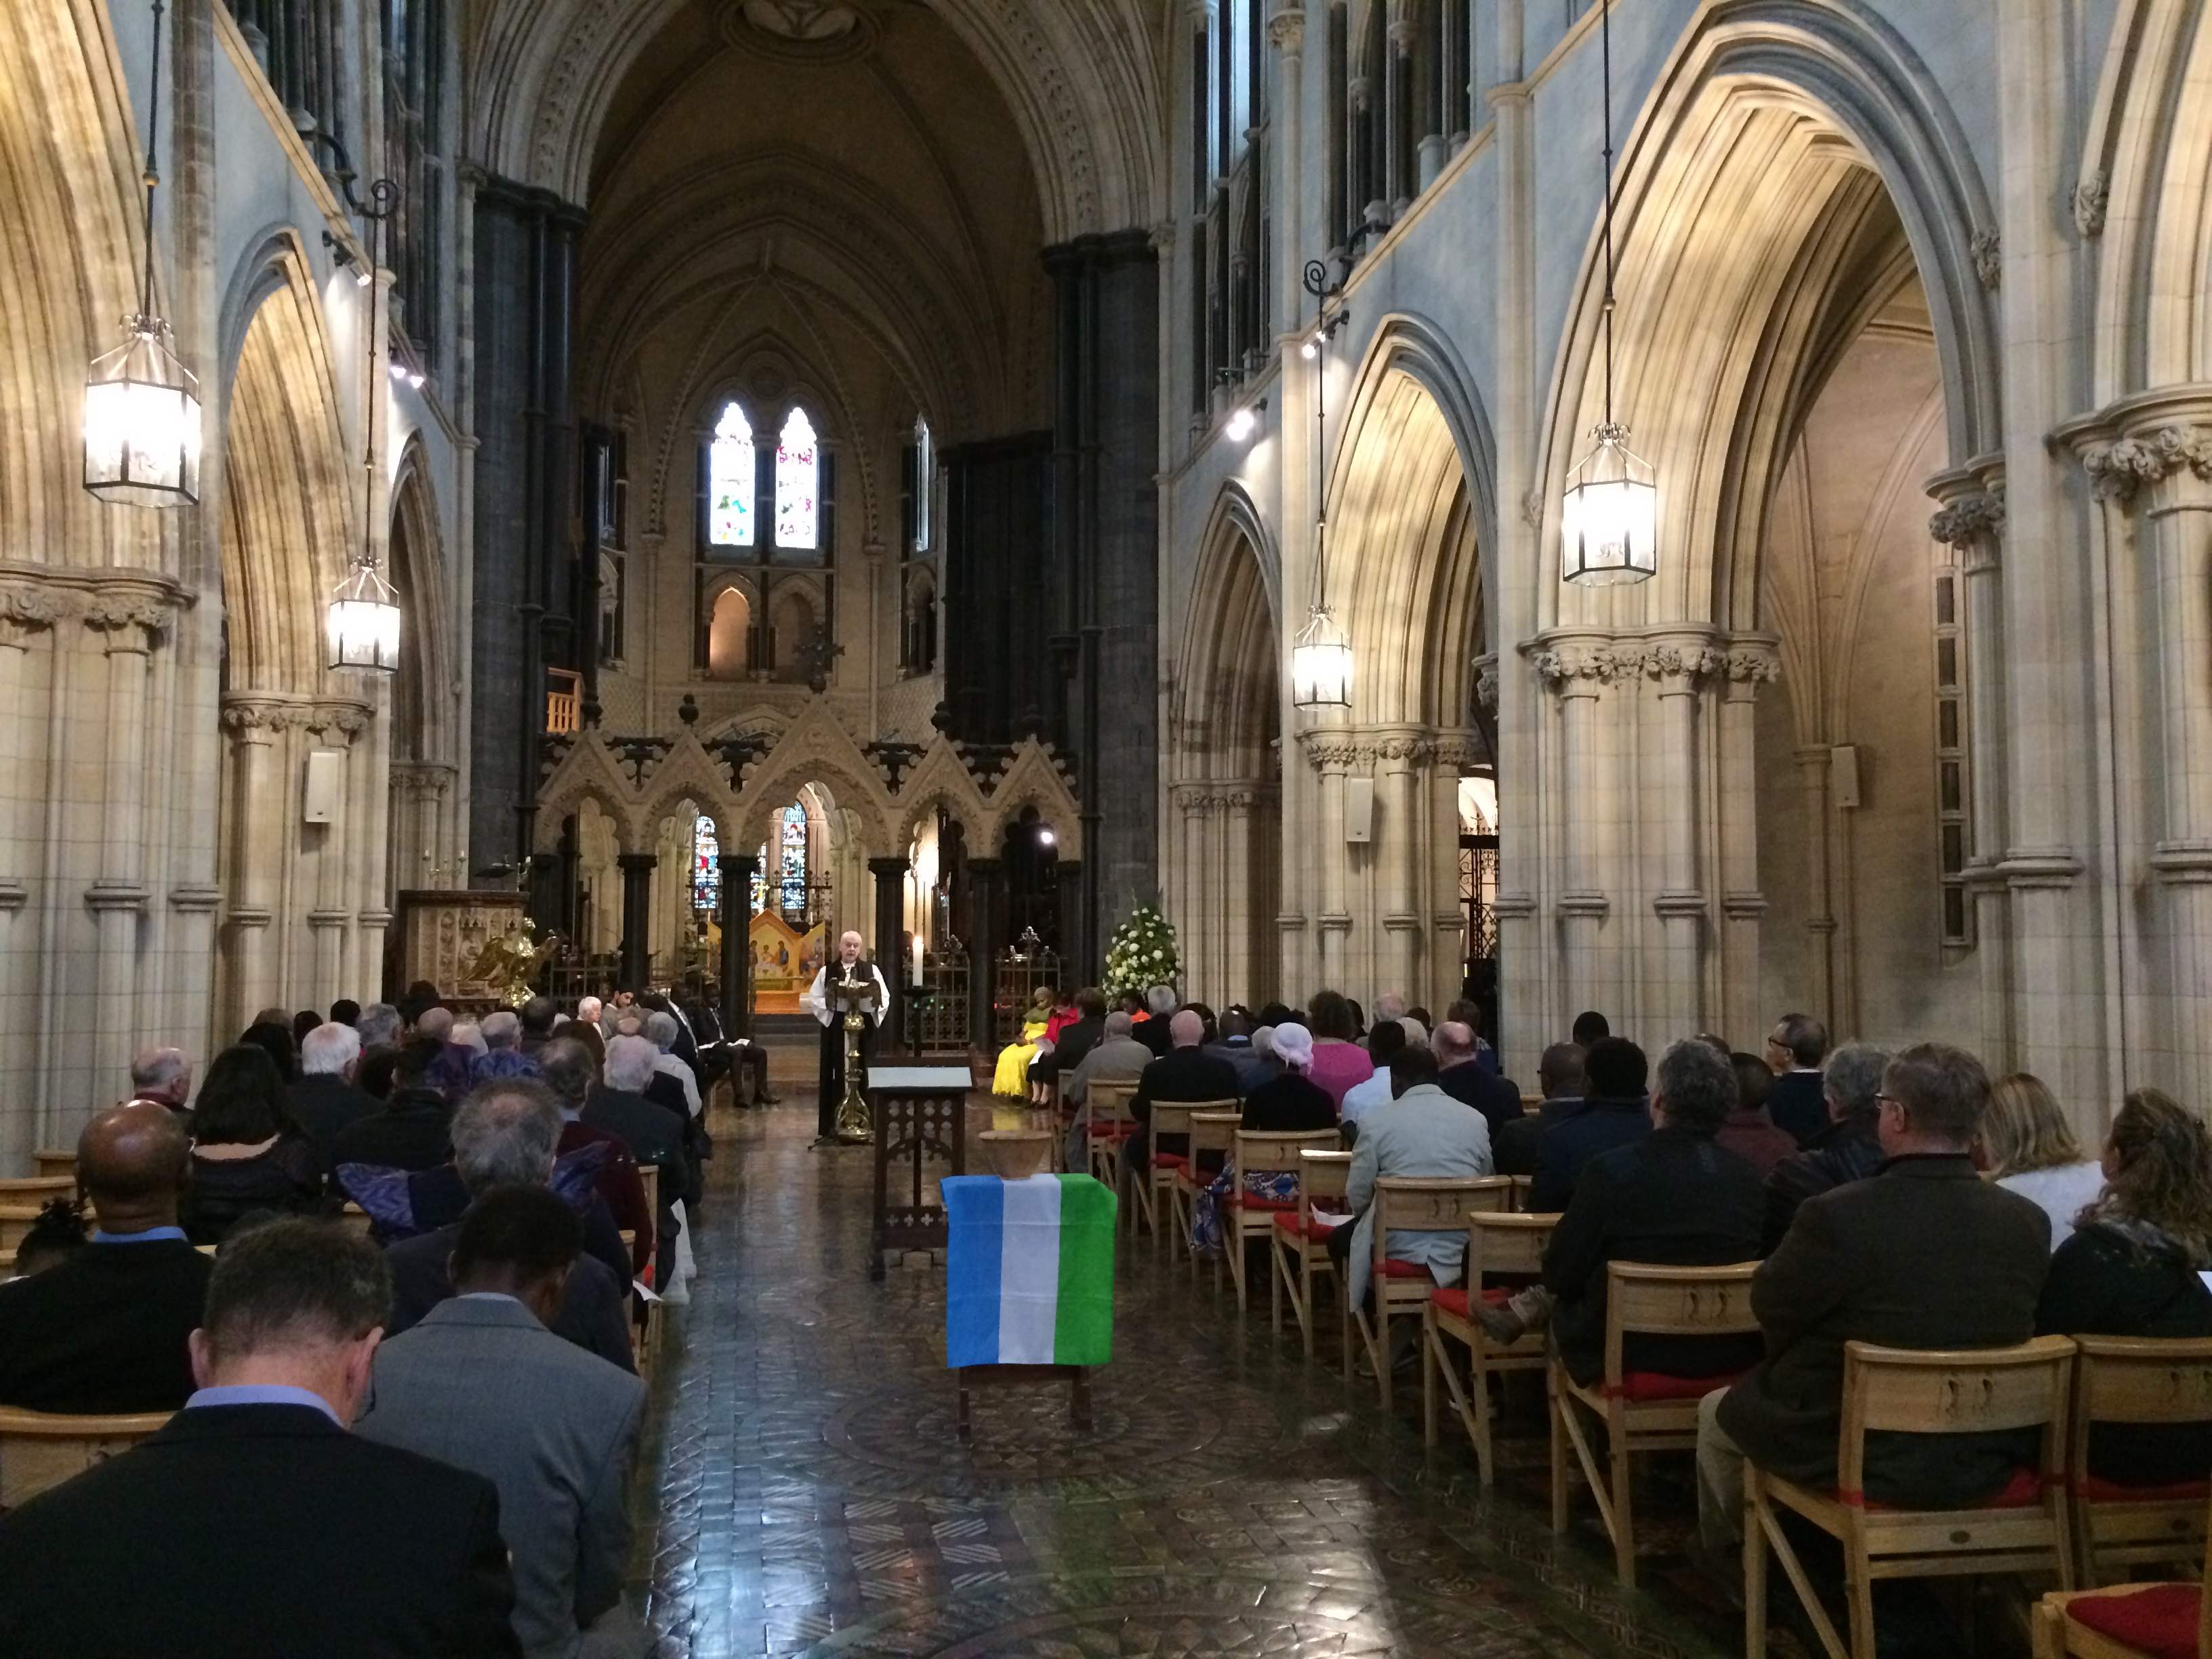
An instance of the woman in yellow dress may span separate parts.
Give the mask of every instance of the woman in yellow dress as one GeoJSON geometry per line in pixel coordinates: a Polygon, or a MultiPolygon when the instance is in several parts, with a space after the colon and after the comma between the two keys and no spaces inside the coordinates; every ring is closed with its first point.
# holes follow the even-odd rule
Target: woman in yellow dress
{"type": "Polygon", "coordinates": [[[1020,1038],[1000,1051],[996,1062],[993,1091],[994,1096],[1027,1103],[1030,1092],[1028,1070],[1049,1026],[1055,997],[1052,987],[1043,986],[1037,988],[1025,1012],[1020,1038]]]}

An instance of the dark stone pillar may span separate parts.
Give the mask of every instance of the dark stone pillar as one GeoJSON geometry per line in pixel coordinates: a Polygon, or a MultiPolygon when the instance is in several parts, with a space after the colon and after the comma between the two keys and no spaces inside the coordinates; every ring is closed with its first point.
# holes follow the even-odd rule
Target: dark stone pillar
{"type": "Polygon", "coordinates": [[[722,1022],[727,1037],[750,1036],[752,1030],[751,958],[750,945],[752,883],[758,868],[757,852],[738,853],[724,851],[718,854],[720,889],[722,1022]]]}
{"type": "Polygon", "coordinates": [[[477,872],[525,862],[531,843],[544,708],[544,668],[573,665],[572,459],[574,434],[568,408],[574,267],[583,214],[550,192],[497,178],[480,181],[474,197],[476,512],[473,550],[471,860],[477,872]]]}
{"type": "MultiPolygon", "coordinates": [[[[1073,452],[1073,493],[1055,501],[1055,518],[1072,517],[1078,640],[1076,682],[1071,700],[1085,836],[1081,901],[1075,932],[1089,946],[1103,934],[1102,921],[1157,897],[1158,719],[1153,699],[1126,696],[1126,689],[1157,682],[1158,284],[1155,255],[1144,232],[1081,238],[1046,252],[1061,325],[1055,330],[1055,453],[1073,452]]],[[[1055,483],[1069,474],[1063,458],[1055,483]]]]}
{"type": "Polygon", "coordinates": [[[1066,984],[1078,988],[1094,981],[1091,945],[1081,928],[1084,861],[1063,859],[1057,861],[1053,872],[1059,921],[1060,948],[1062,957],[1061,976],[1066,984]]]}
{"type": "Polygon", "coordinates": [[[647,853],[619,854],[617,862],[623,875],[622,988],[636,993],[647,990],[649,969],[650,879],[657,863],[657,854],[647,853]]]}
{"type": "Polygon", "coordinates": [[[995,991],[995,957],[1001,945],[1002,868],[1000,860],[969,858],[966,868],[971,885],[971,1042],[988,1056],[995,1051],[993,1006],[995,991]]]}
{"type": "Polygon", "coordinates": [[[901,945],[904,879],[909,866],[902,857],[871,858],[866,865],[874,880],[875,916],[874,961],[882,972],[891,998],[890,1007],[883,1013],[883,1024],[888,1037],[878,1043],[878,1053],[887,1054],[903,1048],[905,1038],[905,988],[910,967],[901,945]]]}

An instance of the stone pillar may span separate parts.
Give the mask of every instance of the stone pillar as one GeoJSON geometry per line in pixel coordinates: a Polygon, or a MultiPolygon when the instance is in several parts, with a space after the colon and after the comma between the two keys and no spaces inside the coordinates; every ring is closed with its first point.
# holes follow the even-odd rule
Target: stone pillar
{"type": "Polygon", "coordinates": [[[1387,201],[1370,193],[1380,187],[1374,160],[1374,139],[1371,108],[1374,85],[1368,76],[1352,76],[1348,85],[1348,119],[1347,165],[1351,183],[1349,199],[1357,219],[1350,233],[1354,244],[1363,240],[1371,228],[1388,223],[1387,201]]]}
{"type": "Polygon", "coordinates": [[[1224,856],[1218,873],[1219,909],[1222,919],[1220,951],[1217,972],[1218,1007],[1233,1000],[1250,1001],[1254,994],[1252,934],[1249,908],[1257,894],[1252,858],[1256,792],[1252,787],[1239,782],[1224,791],[1220,798],[1224,856]]]}
{"type": "Polygon", "coordinates": [[[137,1000],[142,970],[137,941],[147,906],[144,848],[146,750],[150,658],[161,630],[161,613],[119,604],[112,610],[95,609],[87,616],[88,631],[103,648],[107,670],[106,754],[100,801],[101,839],[99,872],[85,896],[97,930],[97,1018],[90,1036],[95,1049],[88,1057],[92,1097],[127,1087],[130,1058],[140,1029],[137,1000]]]}
{"type": "Polygon", "coordinates": [[[1739,639],[1726,654],[1721,708],[1719,799],[1723,931],[1721,1011],[1723,1030],[1732,1034],[1758,1030],[1768,1015],[1760,1006],[1761,921],[1767,905],[1759,881],[1757,837],[1757,790],[1756,698],[1759,686],[1779,678],[1778,652],[1771,641],[1739,639]]]}
{"type": "MultiPolygon", "coordinates": [[[[33,884],[31,859],[42,838],[31,793],[10,788],[0,795],[0,1008],[22,1008],[33,996],[38,963],[35,916],[26,913],[33,884]]],[[[27,661],[32,634],[47,630],[51,622],[32,616],[33,595],[0,591],[0,765],[9,777],[27,776],[33,751],[28,730],[45,711],[25,691],[27,661]]],[[[27,1046],[16,1042],[0,1055],[0,1165],[11,1172],[27,1171],[40,1127],[27,1046]]],[[[9,1029],[21,1033],[23,1024],[11,1022],[9,1029]]]]}
{"type": "Polygon", "coordinates": [[[641,993],[648,988],[652,878],[659,860],[655,853],[624,853],[619,854],[617,861],[623,873],[623,929],[621,956],[622,988],[641,993]]]}
{"type": "Polygon", "coordinates": [[[1833,975],[1833,948],[1838,923],[1833,913],[1830,875],[1831,814],[1829,805],[1829,772],[1833,751],[1823,744],[1796,749],[1793,757],[1800,769],[1807,834],[1806,904],[1807,954],[1813,990],[1813,1011],[1833,1031],[1839,1030],[1833,975]]]}
{"type": "Polygon", "coordinates": [[[1382,971],[1375,993],[1399,992],[1411,1003],[1421,1001],[1420,962],[1423,925],[1419,900],[1422,830],[1416,769],[1433,756],[1434,744],[1417,736],[1399,735],[1384,738],[1376,747],[1376,805],[1382,831],[1379,842],[1385,947],[1377,965],[1382,971]]]}
{"type": "Polygon", "coordinates": [[[1598,706],[1601,690],[1614,677],[1618,660],[1609,643],[1584,640],[1553,645],[1540,652],[1535,666],[1559,698],[1559,793],[1564,854],[1558,909],[1562,923],[1565,1000],[1577,1008],[1595,1008],[1613,1018],[1622,1017],[1620,977],[1602,958],[1602,934],[1611,902],[1605,890],[1600,838],[1607,826],[1596,816],[1604,803],[1620,799],[1606,785],[1598,727],[1598,706]]]}
{"type": "Polygon", "coordinates": [[[1346,781],[1356,752],[1355,744],[1340,732],[1324,728],[1300,734],[1300,741],[1318,775],[1320,809],[1318,862],[1321,878],[1314,938],[1313,983],[1304,988],[1307,994],[1334,984],[1347,966],[1346,937],[1353,921],[1346,908],[1346,781]]]}
{"type": "Polygon", "coordinates": [[[1419,28],[1413,17],[1399,16],[1387,25],[1389,49],[1386,86],[1384,131],[1386,146],[1384,193],[1392,222],[1407,209],[1416,186],[1408,169],[1412,155],[1413,48],[1419,28]]]}
{"type": "Polygon", "coordinates": [[[278,861],[262,834],[261,812],[280,787],[282,732],[266,709],[234,702],[223,708],[222,723],[230,735],[230,867],[224,874],[228,899],[224,951],[228,959],[229,1005],[216,1009],[215,1028],[226,1036],[237,1031],[252,1013],[268,1005],[276,988],[275,942],[270,929],[276,917],[278,861]]]}
{"type": "Polygon", "coordinates": [[[1303,180],[1303,49],[1305,30],[1304,14],[1288,3],[1268,18],[1267,33],[1277,56],[1271,126],[1275,135],[1268,148],[1277,170],[1273,209],[1276,223],[1274,274],[1277,284],[1275,328],[1279,334],[1293,334],[1301,328],[1307,300],[1302,283],[1304,250],[1310,246],[1304,216],[1305,204],[1303,180]]]}
{"type": "Polygon", "coordinates": [[[874,909],[874,960],[881,969],[891,1000],[890,1007],[882,1012],[880,1024],[887,1037],[878,1045],[879,1054],[904,1048],[906,1038],[906,997],[903,991],[908,975],[909,960],[901,943],[903,887],[909,866],[902,857],[871,857],[866,866],[873,880],[874,909]]]}
{"type": "Polygon", "coordinates": [[[1701,878],[1698,853],[1698,805],[1701,796],[1698,713],[1705,686],[1723,661],[1699,636],[1659,640],[1644,653],[1643,669],[1657,694],[1662,751],[1661,773],[1671,784],[1658,793],[1657,805],[1663,826],[1662,880],[1653,903],[1663,935],[1662,1001],[1668,1029],[1677,1033],[1704,1028],[1704,946],[1708,901],[1701,878]]]}
{"type": "Polygon", "coordinates": [[[721,953],[722,1021],[726,1036],[750,1036],[752,1030],[751,953],[750,948],[752,884],[759,867],[757,852],[718,852],[721,953]]]}
{"type": "Polygon", "coordinates": [[[965,865],[971,885],[969,896],[971,968],[971,1043],[987,1055],[995,1053],[993,1012],[995,993],[996,956],[1002,945],[1001,910],[1003,868],[1001,860],[969,858],[965,865]]]}
{"type": "MultiPolygon", "coordinates": [[[[1098,972],[1087,944],[1079,938],[1077,930],[1080,918],[1083,876],[1082,860],[1059,859],[1054,865],[1055,898],[1060,923],[1060,945],[1063,975],[1072,986],[1079,988],[1094,982],[1098,972]]],[[[902,965],[902,971],[910,971],[910,962],[902,965]]]]}

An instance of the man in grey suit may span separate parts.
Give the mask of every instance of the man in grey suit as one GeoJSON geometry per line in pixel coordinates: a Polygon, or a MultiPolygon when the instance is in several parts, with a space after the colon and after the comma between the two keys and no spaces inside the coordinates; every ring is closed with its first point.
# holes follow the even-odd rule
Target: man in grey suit
{"type": "MultiPolygon", "coordinates": [[[[1346,1203],[1358,1218],[1355,1227],[1338,1229],[1330,1237],[1332,1255],[1345,1248],[1347,1294],[1356,1301],[1365,1298],[1371,1273],[1375,1183],[1379,1177],[1488,1177],[1493,1168],[1487,1125],[1483,1115],[1446,1094],[1439,1085],[1436,1056],[1426,1046],[1410,1044],[1392,1058],[1392,1102],[1376,1108],[1363,1120],[1347,1176],[1346,1203]],[[1348,1233],[1347,1249],[1335,1242],[1348,1233]]],[[[1389,1255],[1426,1267],[1439,1285],[1456,1284],[1463,1264],[1466,1241],[1464,1231],[1455,1233],[1395,1231],[1389,1237],[1389,1255]]]]}
{"type": "Polygon", "coordinates": [[[532,1659],[636,1659],[647,1650],[646,1631],[619,1598],[629,1540],[625,1490],[635,1460],[647,1390],[639,1380],[548,1330],[582,1245],[582,1226],[568,1205],[540,1187],[502,1187],[480,1198],[462,1222],[451,1262],[457,1297],[435,1305],[417,1326],[385,1342],[375,1358],[372,1406],[356,1426],[364,1437],[412,1450],[488,1478],[498,1487],[500,1529],[514,1557],[515,1634],[532,1659]]]}

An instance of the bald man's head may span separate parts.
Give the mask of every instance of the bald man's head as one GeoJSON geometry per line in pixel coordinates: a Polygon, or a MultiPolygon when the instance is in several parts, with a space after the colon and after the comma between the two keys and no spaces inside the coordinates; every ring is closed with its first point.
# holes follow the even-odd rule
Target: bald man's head
{"type": "Polygon", "coordinates": [[[107,1232],[137,1231],[153,1226],[175,1224],[180,1191],[189,1177],[189,1140],[177,1116],[159,1102],[135,1101],[112,1108],[94,1119],[78,1138],[76,1173],[107,1232]]]}
{"type": "Polygon", "coordinates": [[[1200,1044],[1204,1036],[1204,1018],[1194,1010],[1187,1008],[1175,1013],[1170,1020],[1169,1028],[1171,1044],[1176,1048],[1195,1047],[1200,1044]]]}

